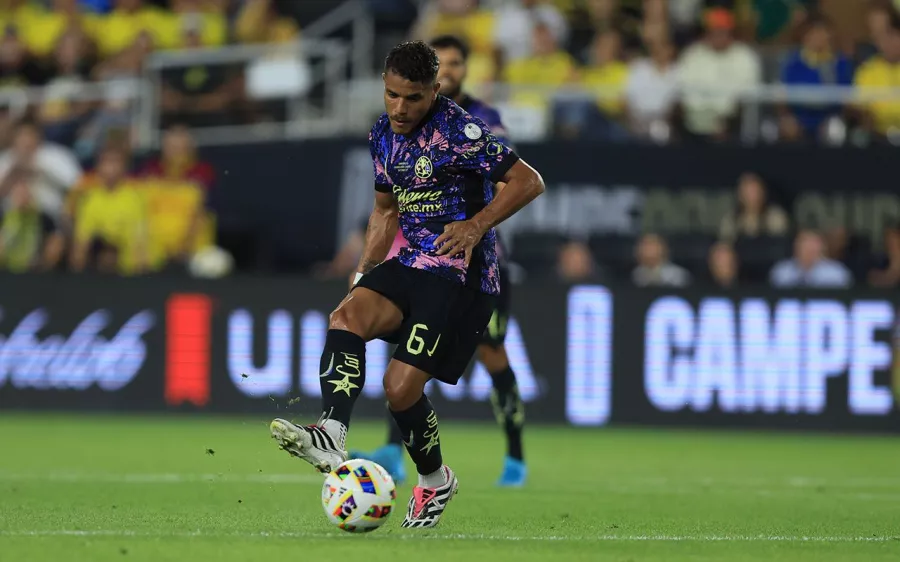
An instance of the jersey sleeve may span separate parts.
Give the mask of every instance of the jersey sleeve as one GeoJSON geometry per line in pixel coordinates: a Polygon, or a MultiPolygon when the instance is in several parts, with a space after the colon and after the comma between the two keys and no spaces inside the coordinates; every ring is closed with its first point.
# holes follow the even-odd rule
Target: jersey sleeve
{"type": "Polygon", "coordinates": [[[512,148],[512,145],[508,136],[508,134],[502,122],[500,114],[497,110],[490,108],[484,112],[484,114],[482,118],[492,134],[504,145],[512,148]]]}
{"type": "Polygon", "coordinates": [[[390,193],[392,189],[391,183],[386,174],[384,165],[385,159],[382,148],[383,143],[382,122],[381,119],[369,133],[369,141],[370,151],[373,161],[375,190],[384,193],[390,193]]]}
{"type": "Polygon", "coordinates": [[[457,169],[477,172],[490,181],[495,183],[500,181],[519,158],[513,150],[492,132],[482,120],[468,114],[464,114],[453,120],[450,124],[450,138],[453,154],[453,167],[457,169]]]}

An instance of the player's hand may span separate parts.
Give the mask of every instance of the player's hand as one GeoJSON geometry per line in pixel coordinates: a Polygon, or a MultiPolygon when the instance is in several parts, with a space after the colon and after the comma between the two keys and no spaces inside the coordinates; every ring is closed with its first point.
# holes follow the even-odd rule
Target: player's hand
{"type": "Polygon", "coordinates": [[[460,253],[464,253],[466,266],[469,265],[474,247],[478,244],[485,232],[478,224],[471,220],[465,220],[451,223],[446,225],[443,232],[435,241],[435,247],[438,248],[437,255],[448,255],[452,256],[460,253]]]}

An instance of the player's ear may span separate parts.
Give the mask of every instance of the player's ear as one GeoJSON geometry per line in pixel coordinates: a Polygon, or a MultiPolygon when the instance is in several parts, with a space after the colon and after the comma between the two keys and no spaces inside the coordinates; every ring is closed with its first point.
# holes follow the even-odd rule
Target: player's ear
{"type": "Polygon", "coordinates": [[[435,94],[435,98],[438,93],[440,89],[441,85],[439,81],[435,81],[433,85],[433,93],[435,94]]]}

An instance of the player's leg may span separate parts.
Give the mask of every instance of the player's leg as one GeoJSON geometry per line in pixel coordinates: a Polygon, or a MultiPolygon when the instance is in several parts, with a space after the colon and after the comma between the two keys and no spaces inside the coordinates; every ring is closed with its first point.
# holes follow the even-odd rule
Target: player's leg
{"type": "Polygon", "coordinates": [[[427,286],[422,288],[422,297],[414,301],[415,306],[400,333],[409,335],[401,341],[383,381],[390,408],[400,430],[405,446],[416,466],[419,481],[409,502],[407,514],[402,525],[406,527],[432,527],[438,523],[449,501],[457,491],[458,483],[455,474],[444,462],[442,457],[437,414],[424,392],[425,385],[432,377],[446,384],[456,384],[468,366],[485,329],[494,305],[494,298],[461,287],[439,294],[428,294],[427,286]]]}
{"type": "Polygon", "coordinates": [[[424,393],[424,386],[432,377],[420,369],[395,359],[389,365],[383,381],[390,411],[402,436],[403,442],[416,467],[418,479],[408,506],[408,513],[402,524],[403,527],[432,527],[438,523],[448,502],[457,491],[458,482],[453,471],[443,463],[437,415],[430,401],[424,393]]]}
{"type": "MultiPolygon", "coordinates": [[[[389,407],[386,407],[386,418],[388,429],[387,441],[384,445],[372,451],[350,450],[350,457],[368,459],[380,465],[388,471],[396,484],[403,484],[406,479],[406,469],[404,465],[403,441],[400,430],[391,413],[389,407]]],[[[396,346],[392,346],[391,355],[396,351],[396,346]]]]}
{"type": "Polygon", "coordinates": [[[504,459],[503,471],[497,484],[506,487],[518,487],[524,485],[527,477],[527,470],[524,459],[522,436],[525,417],[524,403],[519,393],[514,372],[511,367],[503,344],[496,345],[492,343],[482,342],[478,348],[479,361],[483,364],[491,377],[493,387],[491,398],[491,402],[497,422],[502,427],[506,441],[506,455],[504,459]]]}
{"type": "Polygon", "coordinates": [[[299,426],[282,419],[275,419],[269,428],[282,449],[308,462],[322,472],[327,472],[348,458],[344,450],[346,435],[354,404],[362,390],[365,380],[365,346],[367,341],[398,330],[404,318],[399,308],[392,300],[369,288],[358,286],[345,298],[330,316],[329,327],[320,364],[320,384],[322,395],[322,416],[317,424],[310,426],[299,426]]]}
{"type": "Polygon", "coordinates": [[[512,369],[504,346],[509,318],[513,289],[508,272],[503,268],[500,273],[500,294],[496,300],[496,305],[478,347],[478,358],[491,376],[493,387],[491,402],[497,420],[504,432],[507,444],[503,470],[497,484],[508,487],[519,487],[525,484],[527,472],[523,454],[522,434],[525,415],[524,404],[519,394],[515,375],[512,369]]]}

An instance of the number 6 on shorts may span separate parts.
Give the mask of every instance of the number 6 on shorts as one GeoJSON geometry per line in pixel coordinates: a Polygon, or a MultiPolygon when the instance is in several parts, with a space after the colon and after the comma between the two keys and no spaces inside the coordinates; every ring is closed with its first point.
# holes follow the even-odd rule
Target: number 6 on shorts
{"type": "MultiPolygon", "coordinates": [[[[418,330],[425,332],[429,331],[427,325],[419,323],[414,325],[410,333],[406,346],[407,351],[412,355],[420,355],[426,345],[423,338],[417,335],[418,330]]],[[[434,353],[440,340],[440,334],[431,349],[425,352],[431,357],[434,353]]]]}

